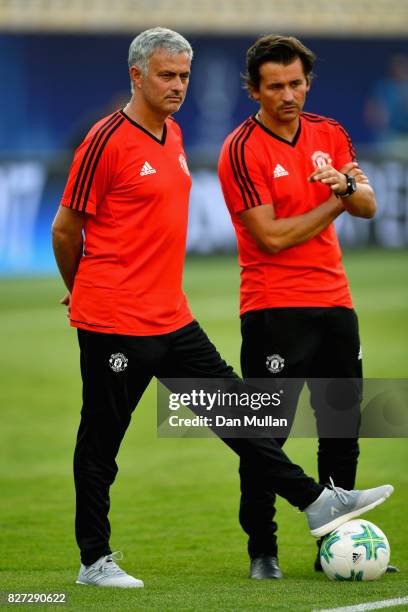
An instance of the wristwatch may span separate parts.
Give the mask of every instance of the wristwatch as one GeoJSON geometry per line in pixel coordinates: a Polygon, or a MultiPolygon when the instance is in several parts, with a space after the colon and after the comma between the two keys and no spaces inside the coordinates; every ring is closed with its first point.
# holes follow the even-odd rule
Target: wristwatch
{"type": "Polygon", "coordinates": [[[343,174],[346,178],[347,184],[347,188],[345,192],[335,194],[339,197],[344,198],[348,197],[354,193],[356,191],[357,187],[356,181],[354,177],[350,176],[351,175],[343,174]]]}

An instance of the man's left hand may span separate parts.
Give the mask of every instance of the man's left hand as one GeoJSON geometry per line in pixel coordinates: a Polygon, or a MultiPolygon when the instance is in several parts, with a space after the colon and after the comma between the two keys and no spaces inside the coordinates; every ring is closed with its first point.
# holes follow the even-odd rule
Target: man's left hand
{"type": "Polygon", "coordinates": [[[331,189],[334,194],[343,193],[347,190],[347,180],[344,174],[340,172],[334,168],[330,165],[317,168],[308,178],[308,181],[313,182],[320,182],[326,185],[331,189]]]}
{"type": "Polygon", "coordinates": [[[67,292],[64,297],[60,299],[59,303],[63,305],[67,306],[67,317],[70,318],[71,308],[71,293],[69,292],[67,292]]]}

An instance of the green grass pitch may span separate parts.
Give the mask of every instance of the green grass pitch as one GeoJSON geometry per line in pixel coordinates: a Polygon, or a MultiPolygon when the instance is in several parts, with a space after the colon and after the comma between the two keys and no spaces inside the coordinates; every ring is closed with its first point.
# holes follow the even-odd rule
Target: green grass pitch
{"type": "MultiPolygon", "coordinates": [[[[80,405],[80,380],[75,332],[67,327],[64,310],[57,302],[64,290],[58,278],[19,279],[0,280],[0,318],[1,322],[0,381],[1,426],[0,431],[0,592],[67,592],[67,605],[33,607],[38,610],[62,609],[75,611],[90,610],[290,610],[303,611],[408,596],[408,532],[406,518],[408,503],[408,447],[406,439],[363,440],[357,485],[363,488],[390,481],[397,488],[391,500],[366,516],[380,526],[390,538],[393,562],[402,569],[400,575],[388,575],[373,583],[333,583],[311,570],[316,549],[303,516],[283,500],[279,500],[278,512],[281,567],[286,577],[281,581],[249,581],[246,539],[237,521],[238,495],[237,457],[216,439],[156,439],[155,384],[149,388],[136,411],[118,458],[120,471],[112,492],[112,546],[124,552],[123,568],[145,581],[145,590],[101,590],[74,585],[79,564],[73,532],[74,498],[71,465],[80,405]]],[[[348,253],[345,260],[360,321],[366,377],[407,377],[408,286],[406,282],[407,252],[372,251],[348,253]]],[[[187,260],[185,289],[194,313],[225,358],[237,368],[239,363],[238,270],[234,257],[187,260]]],[[[285,450],[311,474],[316,475],[315,440],[289,440],[285,450]]]]}

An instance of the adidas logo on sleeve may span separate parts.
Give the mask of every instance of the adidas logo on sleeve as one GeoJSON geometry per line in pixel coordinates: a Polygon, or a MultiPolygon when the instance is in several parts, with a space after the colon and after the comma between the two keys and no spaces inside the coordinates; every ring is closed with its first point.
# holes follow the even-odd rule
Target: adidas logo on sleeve
{"type": "Polygon", "coordinates": [[[288,171],[287,171],[279,164],[278,163],[275,167],[273,175],[275,179],[276,178],[289,175],[288,171]]]}
{"type": "Polygon", "coordinates": [[[140,172],[140,176],[145,176],[147,175],[156,173],[156,171],[146,160],[140,172]]]}

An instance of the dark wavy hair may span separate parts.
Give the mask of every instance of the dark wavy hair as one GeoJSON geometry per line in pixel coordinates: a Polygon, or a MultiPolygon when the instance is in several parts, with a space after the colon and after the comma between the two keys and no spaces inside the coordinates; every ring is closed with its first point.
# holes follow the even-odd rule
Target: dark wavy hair
{"type": "Polygon", "coordinates": [[[268,35],[258,39],[247,51],[246,60],[246,72],[243,76],[244,87],[249,91],[259,89],[260,79],[259,69],[261,65],[269,61],[287,65],[292,63],[298,56],[302,63],[305,76],[309,85],[313,77],[312,71],[316,58],[315,54],[296,38],[291,36],[272,35],[268,35]]]}

